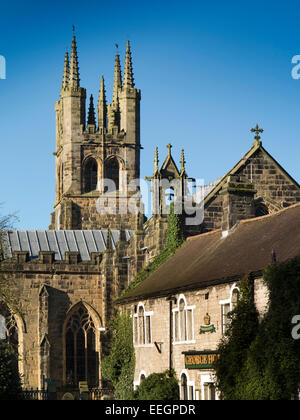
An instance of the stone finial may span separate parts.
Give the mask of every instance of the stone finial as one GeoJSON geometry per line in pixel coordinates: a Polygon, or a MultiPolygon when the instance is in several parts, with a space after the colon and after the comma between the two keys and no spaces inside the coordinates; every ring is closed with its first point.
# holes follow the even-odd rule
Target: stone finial
{"type": "Polygon", "coordinates": [[[76,39],[75,35],[73,35],[72,42],[71,56],[70,65],[70,86],[74,88],[78,88],[80,87],[79,68],[76,39]]]}
{"type": "Polygon", "coordinates": [[[66,51],[65,55],[64,68],[63,78],[62,85],[62,89],[64,90],[68,88],[70,79],[70,65],[68,52],[66,51]]]}
{"type": "Polygon", "coordinates": [[[106,119],[107,115],[107,108],[105,90],[104,78],[102,75],[101,79],[99,95],[98,106],[98,121],[99,129],[106,129],[107,125],[106,119]]]}
{"type": "Polygon", "coordinates": [[[159,168],[158,166],[159,162],[158,151],[158,147],[155,147],[155,161],[154,159],[155,167],[155,173],[159,168]]]}
{"type": "Polygon", "coordinates": [[[184,153],[184,149],[182,149],[181,154],[181,173],[184,173],[185,171],[185,162],[186,164],[184,153]]]}
{"type": "Polygon", "coordinates": [[[169,143],[167,146],[168,152],[168,156],[171,156],[171,150],[173,146],[169,143]]]}
{"type": "Polygon", "coordinates": [[[90,98],[90,102],[88,116],[88,125],[94,125],[96,124],[95,117],[95,111],[93,99],[93,95],[91,95],[90,98]]]}
{"type": "Polygon", "coordinates": [[[113,93],[113,97],[112,106],[114,111],[118,111],[119,109],[119,91],[122,87],[122,80],[121,71],[120,58],[119,54],[117,54],[115,60],[115,65],[114,80],[113,93]]]}
{"type": "Polygon", "coordinates": [[[108,252],[112,252],[113,250],[112,242],[111,231],[112,230],[108,229],[107,234],[106,247],[106,251],[108,252]]]}
{"type": "Polygon", "coordinates": [[[127,45],[125,63],[124,70],[123,87],[126,88],[134,88],[134,81],[133,72],[132,59],[130,46],[130,42],[128,41],[127,40],[127,45]]]}

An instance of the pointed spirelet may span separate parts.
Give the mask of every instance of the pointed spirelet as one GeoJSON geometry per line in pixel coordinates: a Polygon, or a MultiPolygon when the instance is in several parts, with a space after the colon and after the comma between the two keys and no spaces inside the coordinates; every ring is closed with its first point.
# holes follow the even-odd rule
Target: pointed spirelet
{"type": "Polygon", "coordinates": [[[95,115],[95,111],[93,99],[93,95],[91,95],[90,98],[90,102],[88,116],[88,125],[94,125],[96,124],[95,115]]]}
{"type": "Polygon", "coordinates": [[[106,100],[105,87],[104,78],[102,75],[101,79],[99,95],[98,106],[98,123],[99,129],[106,129],[107,123],[106,124],[107,116],[107,107],[106,100]]]}
{"type": "Polygon", "coordinates": [[[65,57],[64,66],[64,70],[62,84],[62,88],[63,90],[67,89],[69,85],[70,75],[70,68],[69,57],[68,52],[66,52],[65,57]]]}
{"type": "Polygon", "coordinates": [[[185,171],[185,162],[186,164],[184,153],[184,149],[182,149],[181,154],[181,173],[184,173],[185,171]]]}
{"type": "Polygon", "coordinates": [[[74,88],[78,88],[80,87],[79,68],[76,39],[75,35],[73,35],[72,44],[71,56],[70,63],[70,86],[74,88]]]}
{"type": "Polygon", "coordinates": [[[134,88],[134,81],[133,72],[132,59],[131,54],[130,43],[131,42],[127,41],[127,45],[125,61],[124,73],[123,86],[125,88],[134,88]]]}
{"type": "Polygon", "coordinates": [[[158,164],[159,164],[158,151],[158,147],[155,147],[155,161],[154,159],[155,167],[155,172],[159,169],[158,164]]]}
{"type": "Polygon", "coordinates": [[[112,105],[114,110],[117,111],[119,107],[119,89],[122,88],[122,80],[121,71],[120,58],[119,54],[117,54],[115,60],[114,80],[113,94],[113,98],[112,105]]]}

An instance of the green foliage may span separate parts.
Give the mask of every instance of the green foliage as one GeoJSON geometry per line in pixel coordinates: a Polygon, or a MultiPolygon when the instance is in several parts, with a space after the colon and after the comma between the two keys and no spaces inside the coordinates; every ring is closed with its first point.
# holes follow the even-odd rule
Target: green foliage
{"type": "Polygon", "coordinates": [[[180,399],[179,394],[179,389],[178,382],[173,372],[167,371],[161,373],[153,373],[143,380],[138,389],[135,393],[135,400],[159,400],[172,401],[180,399]]]}
{"type": "Polygon", "coordinates": [[[12,348],[9,344],[4,341],[0,341],[0,400],[22,400],[23,398],[22,390],[21,386],[21,382],[18,370],[18,360],[17,356],[12,348]]]}
{"type": "Polygon", "coordinates": [[[253,299],[253,287],[250,279],[244,279],[240,285],[241,296],[238,304],[234,311],[229,314],[230,321],[230,325],[225,335],[221,341],[218,350],[220,357],[215,363],[216,378],[217,386],[221,392],[222,398],[229,400],[235,400],[238,388],[238,380],[242,369],[247,359],[248,350],[250,345],[256,336],[258,327],[258,314],[255,307],[253,299]]]}
{"type": "Polygon", "coordinates": [[[167,242],[166,246],[162,252],[154,258],[154,260],[148,264],[148,266],[141,270],[123,293],[123,295],[132,290],[148,277],[161,265],[174,255],[177,249],[183,245],[184,241],[183,231],[182,226],[182,219],[180,215],[175,214],[174,205],[170,205],[170,212],[168,216],[168,221],[167,242]]]}
{"type": "MultiPolygon", "coordinates": [[[[291,333],[293,326],[291,322],[293,317],[300,314],[300,259],[299,257],[282,264],[274,264],[267,267],[264,271],[264,281],[269,291],[269,309],[261,323],[255,328],[250,319],[243,325],[245,337],[244,348],[242,352],[232,343],[238,343],[240,334],[232,328],[227,343],[220,345],[221,358],[216,364],[218,384],[224,399],[255,400],[289,400],[298,390],[300,379],[300,342],[293,339],[291,333]],[[233,362],[236,356],[239,363],[233,362]],[[247,340],[248,344],[248,351],[246,347],[247,340]],[[248,333],[252,330],[252,334],[248,333]]],[[[240,318],[244,315],[245,321],[248,317],[246,312],[247,308],[239,304],[240,318]]],[[[254,302],[251,308],[254,312],[254,302]]]]}
{"type": "Polygon", "coordinates": [[[103,379],[113,385],[114,389],[114,395],[116,400],[129,400],[133,399],[133,387],[135,363],[135,356],[133,344],[133,335],[132,320],[127,312],[122,313],[115,311],[108,325],[106,339],[109,344],[106,355],[104,355],[102,362],[102,371],[103,379]]]}

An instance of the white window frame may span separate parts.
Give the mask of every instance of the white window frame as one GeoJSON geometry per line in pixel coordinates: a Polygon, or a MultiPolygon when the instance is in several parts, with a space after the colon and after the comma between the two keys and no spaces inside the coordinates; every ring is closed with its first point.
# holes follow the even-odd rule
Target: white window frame
{"type": "MultiPolygon", "coordinates": [[[[178,297],[177,303],[177,307],[172,310],[173,316],[173,345],[188,344],[192,344],[196,343],[195,339],[194,338],[194,310],[196,307],[195,305],[191,306],[188,306],[187,303],[185,296],[182,294],[178,297]],[[176,329],[175,320],[175,314],[178,313],[177,322],[178,320],[178,325],[179,337],[182,338],[181,331],[180,319],[179,315],[180,309],[180,304],[183,299],[184,303],[184,311],[185,313],[189,311],[193,312],[192,313],[192,318],[191,333],[192,339],[190,340],[184,340],[176,341],[176,339],[174,333],[176,329]]],[[[185,326],[187,332],[188,330],[188,318],[189,317],[185,316],[186,325],[185,326]]]]}
{"type": "Polygon", "coordinates": [[[195,386],[195,382],[190,380],[189,377],[188,371],[185,369],[183,369],[180,374],[180,380],[179,384],[180,392],[180,400],[183,400],[182,391],[182,375],[185,375],[187,379],[187,387],[188,401],[195,400],[196,398],[195,386]],[[192,400],[190,397],[190,389],[192,386],[193,391],[192,400]]]}
{"type": "Polygon", "coordinates": [[[223,308],[224,306],[229,304],[230,305],[230,309],[229,311],[230,313],[233,309],[233,303],[232,301],[233,293],[236,289],[240,294],[240,290],[236,283],[231,287],[230,294],[230,295],[229,299],[219,301],[219,303],[221,307],[221,320],[222,334],[224,335],[226,331],[224,331],[223,316],[223,308]]]}
{"type": "Polygon", "coordinates": [[[146,312],[144,304],[140,302],[137,307],[136,313],[133,316],[133,327],[134,343],[134,347],[137,348],[153,347],[154,346],[153,342],[152,331],[152,321],[153,311],[147,312],[146,312]],[[148,343],[140,344],[140,340],[139,333],[140,330],[139,325],[139,311],[141,307],[143,309],[144,325],[144,336],[146,340],[147,333],[146,335],[147,324],[146,319],[147,321],[147,317],[150,317],[150,332],[149,330],[150,336],[150,343],[148,343]],[[135,328],[135,325],[137,325],[137,328],[135,328]]]}

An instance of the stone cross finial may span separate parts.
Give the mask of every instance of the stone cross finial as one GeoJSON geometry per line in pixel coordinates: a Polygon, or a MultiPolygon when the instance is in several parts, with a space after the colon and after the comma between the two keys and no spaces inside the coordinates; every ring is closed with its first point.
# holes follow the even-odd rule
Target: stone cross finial
{"type": "Polygon", "coordinates": [[[264,131],[264,130],[259,128],[258,124],[257,123],[256,127],[251,129],[252,134],[253,133],[256,133],[256,136],[254,137],[256,141],[258,141],[262,138],[259,135],[259,133],[263,133],[264,131]]]}

